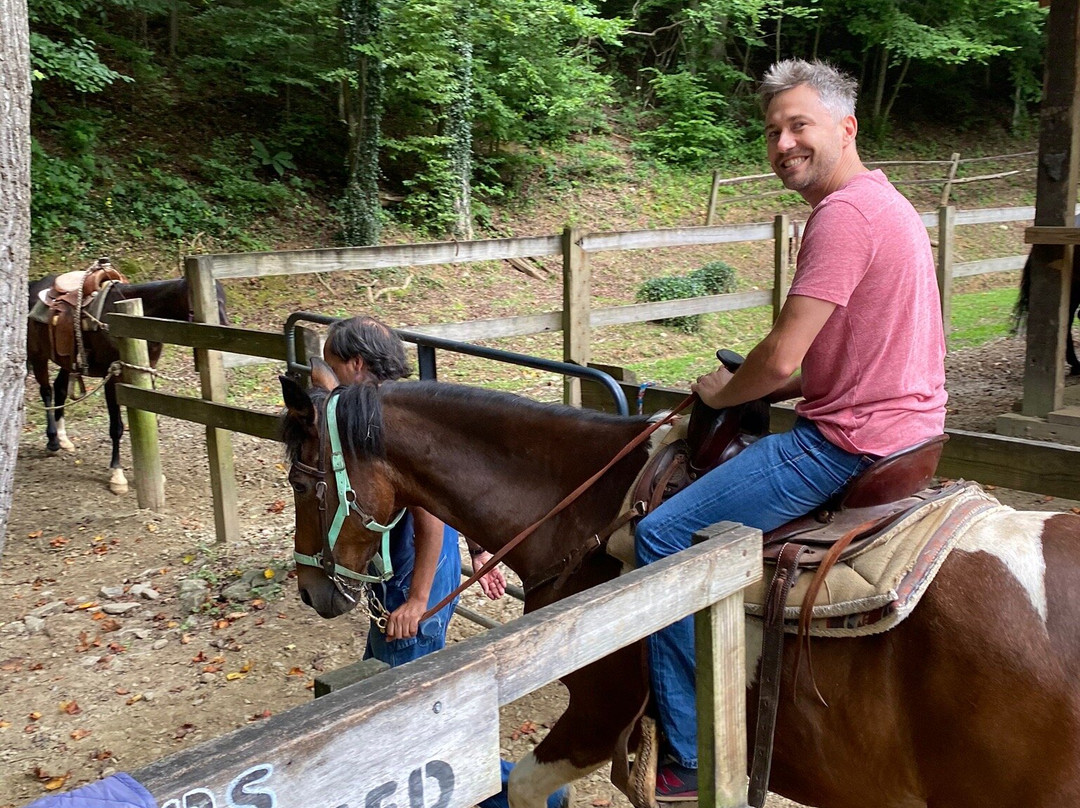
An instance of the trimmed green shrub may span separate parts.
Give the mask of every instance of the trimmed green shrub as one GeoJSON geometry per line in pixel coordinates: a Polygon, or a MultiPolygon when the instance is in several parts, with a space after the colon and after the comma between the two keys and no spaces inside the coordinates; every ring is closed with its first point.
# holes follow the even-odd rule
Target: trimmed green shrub
{"type": "MultiPolygon", "coordinates": [[[[653,302],[698,297],[707,293],[700,280],[681,275],[673,275],[648,279],[639,288],[636,294],[636,302],[653,302]]],[[[692,334],[700,330],[701,315],[686,315],[658,320],[659,323],[684,332],[692,334]]]]}
{"type": "MultiPolygon", "coordinates": [[[[734,268],[722,261],[713,261],[685,275],[673,275],[648,279],[639,288],[636,294],[636,302],[654,302],[730,293],[736,290],[736,272],[734,268]]],[[[655,321],[670,327],[690,334],[699,332],[701,325],[701,315],[686,315],[655,321]]]]}

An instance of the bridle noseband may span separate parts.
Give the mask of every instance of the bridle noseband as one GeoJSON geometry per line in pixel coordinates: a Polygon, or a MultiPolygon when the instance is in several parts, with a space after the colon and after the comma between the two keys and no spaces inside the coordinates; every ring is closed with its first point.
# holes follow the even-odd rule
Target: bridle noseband
{"type": "Polygon", "coordinates": [[[336,413],[337,400],[342,387],[330,392],[323,405],[319,439],[318,467],[309,466],[297,459],[292,462],[293,469],[316,480],[315,489],[319,507],[319,523],[323,546],[319,552],[311,556],[294,550],[294,558],[298,564],[321,568],[344,596],[355,603],[356,598],[349,590],[357,590],[341,579],[347,578],[362,584],[385,582],[392,577],[393,571],[389,548],[390,532],[399,522],[407,509],[402,508],[387,525],[381,524],[359,506],[349,480],[338,431],[336,413]],[[363,529],[382,534],[380,550],[372,557],[371,562],[378,574],[374,575],[362,574],[336,563],[334,556],[334,549],[342,527],[351,510],[360,517],[363,529]],[[327,490],[325,451],[325,444],[321,424],[325,424],[331,451],[331,465],[338,497],[338,505],[331,524],[327,526],[326,494],[327,490]]]}

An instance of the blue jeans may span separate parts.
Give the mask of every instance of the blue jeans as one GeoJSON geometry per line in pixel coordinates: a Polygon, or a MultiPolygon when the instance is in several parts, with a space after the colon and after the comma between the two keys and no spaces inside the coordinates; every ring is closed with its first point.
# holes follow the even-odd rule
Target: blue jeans
{"type": "MultiPolygon", "coordinates": [[[[738,522],[767,532],[824,504],[875,458],[849,453],[828,442],[811,421],[799,417],[792,431],[764,437],[668,500],[639,522],[634,535],[638,565],[651,563],[690,547],[693,533],[721,520],[738,522]]],[[[695,704],[694,624],[690,616],[651,635],[647,642],[652,690],[668,752],[678,765],[697,768],[697,728],[695,704]]]]}
{"type": "MultiPolygon", "coordinates": [[[[436,614],[421,622],[414,637],[389,641],[378,627],[371,622],[363,659],[374,657],[395,667],[441,649],[445,646],[447,628],[457,603],[457,598],[436,614]]],[[[373,591],[389,613],[405,604],[412,581],[415,553],[413,548],[411,514],[398,525],[405,524],[406,528],[401,536],[391,535],[394,542],[391,550],[394,572],[393,578],[383,584],[373,584],[373,591]]],[[[428,601],[429,609],[451,593],[461,580],[461,571],[457,532],[446,525],[444,529],[443,544],[428,601]]]]}

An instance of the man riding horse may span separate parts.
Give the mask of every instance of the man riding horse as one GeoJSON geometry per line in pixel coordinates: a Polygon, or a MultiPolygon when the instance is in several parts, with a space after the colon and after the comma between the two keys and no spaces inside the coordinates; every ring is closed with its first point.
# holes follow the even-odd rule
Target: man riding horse
{"type": "MultiPolygon", "coordinates": [[[[787,59],[769,67],[761,87],[769,161],[778,178],[812,205],[788,298],[772,330],[733,375],[723,367],[699,378],[692,388],[706,405],[720,410],[762,398],[777,401],[801,396],[794,430],[761,439],[649,513],[637,526],[635,540],[638,563],[651,563],[688,547],[694,532],[724,519],[769,531],[827,502],[874,460],[942,433],[945,415],[944,338],[932,250],[919,214],[880,171],[868,171],[857,153],[856,81],[828,64],[787,59]]],[[[697,799],[697,742],[693,624],[689,617],[653,635],[648,641],[651,682],[667,756],[657,775],[656,798],[662,803],[697,799]]]]}

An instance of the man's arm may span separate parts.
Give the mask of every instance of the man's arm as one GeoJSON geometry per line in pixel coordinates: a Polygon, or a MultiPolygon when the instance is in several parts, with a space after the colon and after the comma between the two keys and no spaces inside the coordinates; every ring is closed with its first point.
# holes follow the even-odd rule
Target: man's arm
{"type": "Polygon", "coordinates": [[[734,375],[722,367],[701,377],[691,387],[707,405],[716,409],[726,408],[761,398],[780,400],[801,394],[801,377],[794,377],[807,351],[836,307],[834,303],[800,295],[790,295],[771,331],[747,356],[742,366],[734,375]]]}
{"type": "Polygon", "coordinates": [[[413,518],[415,561],[407,600],[402,606],[392,612],[387,619],[386,638],[390,640],[409,638],[416,635],[421,615],[426,611],[443,544],[443,522],[419,507],[410,507],[410,512],[413,518]]]}

